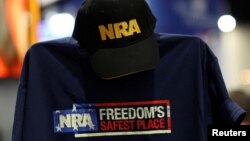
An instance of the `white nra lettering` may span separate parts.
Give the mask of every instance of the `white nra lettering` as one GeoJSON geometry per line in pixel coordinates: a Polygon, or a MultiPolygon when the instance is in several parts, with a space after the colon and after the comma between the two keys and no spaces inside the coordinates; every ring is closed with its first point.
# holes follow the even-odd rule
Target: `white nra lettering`
{"type": "Polygon", "coordinates": [[[128,22],[130,23],[128,23],[125,21],[124,21],[117,23],[112,24],[108,24],[107,27],[104,25],[99,25],[99,29],[101,37],[101,41],[102,40],[104,41],[109,39],[111,40],[134,35],[134,33],[140,34],[141,32],[141,31],[136,19],[133,19],[128,22]]]}
{"type": "Polygon", "coordinates": [[[92,120],[91,115],[87,113],[83,113],[85,114],[73,114],[59,115],[59,124],[60,128],[72,128],[85,127],[90,126],[88,127],[93,127],[93,123],[92,120]]]}

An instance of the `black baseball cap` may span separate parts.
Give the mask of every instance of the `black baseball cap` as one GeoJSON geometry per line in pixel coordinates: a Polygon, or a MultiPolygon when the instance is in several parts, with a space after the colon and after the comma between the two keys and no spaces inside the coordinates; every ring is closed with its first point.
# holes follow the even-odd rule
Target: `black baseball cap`
{"type": "Polygon", "coordinates": [[[145,0],[85,0],[78,11],[76,19],[75,26],[73,33],[73,37],[78,41],[81,47],[86,48],[89,55],[90,61],[93,69],[97,75],[104,79],[111,79],[143,71],[154,69],[159,61],[159,53],[155,36],[154,31],[156,20],[145,0]]]}

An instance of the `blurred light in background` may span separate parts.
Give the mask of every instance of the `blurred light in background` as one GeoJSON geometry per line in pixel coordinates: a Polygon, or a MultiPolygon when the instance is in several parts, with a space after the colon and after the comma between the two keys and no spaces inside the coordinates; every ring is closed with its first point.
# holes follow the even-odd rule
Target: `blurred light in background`
{"type": "Polygon", "coordinates": [[[67,13],[57,13],[59,14],[52,15],[50,18],[48,22],[49,29],[52,33],[54,37],[55,36],[59,38],[68,36],[72,36],[71,35],[74,28],[75,19],[71,14],[67,13]]]}
{"type": "Polygon", "coordinates": [[[244,85],[250,85],[250,69],[245,69],[247,70],[242,70],[241,73],[241,83],[244,85]]]}
{"type": "Polygon", "coordinates": [[[73,31],[76,13],[81,4],[84,0],[74,0],[70,1],[66,0],[53,0],[53,3],[49,0],[43,0],[42,4],[41,2],[42,7],[41,12],[42,17],[38,28],[38,42],[52,40],[65,37],[67,36],[71,36],[73,31]]]}
{"type": "Polygon", "coordinates": [[[33,43],[37,42],[37,26],[40,21],[40,5],[38,0],[0,0],[0,39],[0,78],[18,78],[20,74],[21,67],[23,59],[28,49],[33,43]]]}
{"type": "Polygon", "coordinates": [[[39,30],[40,34],[39,41],[43,41],[60,38],[64,37],[71,36],[74,28],[75,18],[69,13],[59,13],[51,12],[53,13],[49,13],[49,15],[48,19],[41,22],[39,30]]]}
{"type": "Polygon", "coordinates": [[[219,29],[223,32],[229,32],[233,31],[236,27],[236,21],[234,17],[230,15],[224,15],[220,17],[218,21],[218,25],[219,29]]]}
{"type": "Polygon", "coordinates": [[[42,7],[43,6],[44,7],[54,3],[60,0],[39,0],[42,7]]]}
{"type": "Polygon", "coordinates": [[[224,12],[223,1],[213,0],[147,0],[148,3],[157,19],[157,22],[155,30],[157,32],[161,32],[179,34],[187,34],[191,35],[204,34],[210,35],[214,35],[219,31],[217,27],[217,20],[224,12]]]}

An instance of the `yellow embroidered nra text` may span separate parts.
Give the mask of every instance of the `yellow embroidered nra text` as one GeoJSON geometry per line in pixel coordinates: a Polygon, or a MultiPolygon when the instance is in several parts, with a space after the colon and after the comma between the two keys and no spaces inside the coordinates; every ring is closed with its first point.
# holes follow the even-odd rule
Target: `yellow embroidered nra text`
{"type": "Polygon", "coordinates": [[[118,39],[120,38],[134,35],[134,33],[140,34],[141,32],[140,28],[136,20],[137,19],[133,19],[128,22],[130,23],[128,23],[125,21],[117,23],[112,24],[108,24],[106,28],[105,25],[100,25],[99,28],[100,33],[101,37],[102,40],[104,41],[108,39],[112,40],[113,39],[118,39]]]}

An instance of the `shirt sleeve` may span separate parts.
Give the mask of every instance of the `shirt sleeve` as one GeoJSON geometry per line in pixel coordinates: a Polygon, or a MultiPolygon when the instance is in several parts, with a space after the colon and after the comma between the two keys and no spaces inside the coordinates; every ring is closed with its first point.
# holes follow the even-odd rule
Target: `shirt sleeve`
{"type": "Polygon", "coordinates": [[[220,68],[218,63],[217,58],[214,57],[208,64],[208,89],[210,100],[211,100],[213,120],[213,124],[233,125],[239,125],[243,120],[246,114],[246,112],[238,105],[234,101],[229,98],[227,90],[222,76],[220,68]]]}
{"type": "Polygon", "coordinates": [[[26,95],[27,89],[25,87],[25,83],[22,83],[22,81],[19,85],[17,98],[15,112],[14,122],[13,126],[12,137],[12,141],[22,141],[22,133],[23,125],[24,113],[25,113],[24,111],[26,95]]]}
{"type": "Polygon", "coordinates": [[[29,60],[29,53],[27,53],[25,57],[25,59],[23,64],[22,73],[21,73],[19,85],[17,94],[17,98],[15,108],[15,112],[13,125],[12,134],[12,141],[23,141],[22,136],[24,123],[23,123],[25,115],[25,103],[27,95],[27,83],[26,83],[28,78],[29,60]]]}

